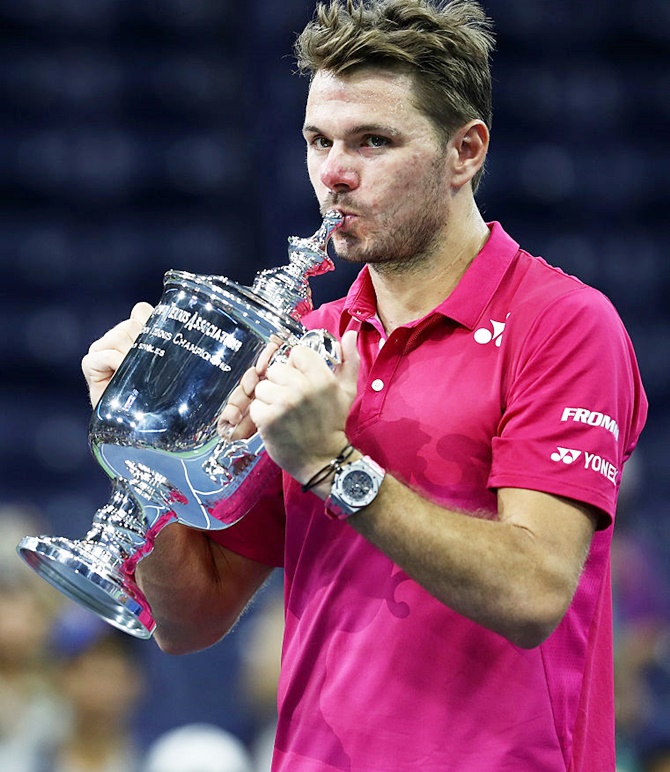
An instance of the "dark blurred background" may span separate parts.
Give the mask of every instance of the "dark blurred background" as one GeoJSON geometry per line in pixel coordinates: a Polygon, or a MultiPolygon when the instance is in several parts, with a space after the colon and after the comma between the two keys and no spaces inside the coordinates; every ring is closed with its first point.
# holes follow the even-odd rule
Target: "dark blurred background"
{"type": "MultiPolygon", "coordinates": [[[[306,175],[300,131],[306,83],[292,72],[291,43],[313,11],[313,0],[0,0],[0,263],[4,277],[0,315],[1,392],[0,501],[37,506],[51,533],[81,537],[110,492],[107,479],[88,452],[89,405],[79,362],[91,342],[124,317],[137,300],[158,301],[166,269],[222,274],[247,284],[258,269],[285,263],[288,235],[310,235],[321,222],[306,175]]],[[[524,247],[604,291],[614,301],[634,340],[651,405],[649,421],[640,446],[625,526],[657,553],[660,585],[670,575],[668,440],[670,436],[670,264],[664,243],[670,197],[670,2],[666,0],[562,0],[490,0],[484,4],[497,25],[498,49],[494,59],[494,125],[488,173],[478,196],[486,219],[499,220],[524,247]]],[[[246,738],[252,729],[235,687],[239,645],[226,641],[210,652],[176,660],[154,653],[147,656],[152,686],[142,728],[148,738],[181,721],[209,718],[246,738]]],[[[316,302],[344,292],[351,274],[344,269],[312,281],[316,302]]]]}

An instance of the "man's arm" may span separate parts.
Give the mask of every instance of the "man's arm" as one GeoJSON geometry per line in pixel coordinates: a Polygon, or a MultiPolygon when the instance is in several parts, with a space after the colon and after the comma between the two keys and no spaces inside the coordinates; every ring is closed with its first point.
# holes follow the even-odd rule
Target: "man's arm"
{"type": "Polygon", "coordinates": [[[271,573],[272,568],[234,553],[210,539],[205,532],[195,530],[179,524],[170,524],[158,534],[153,551],[137,564],[136,581],[150,603],[152,614],[156,622],[155,639],[162,650],[171,654],[183,654],[209,647],[222,638],[233,626],[249,602],[271,573]]]}
{"type": "MultiPolygon", "coordinates": [[[[161,648],[169,653],[178,654],[198,650],[214,644],[231,628],[250,600],[272,571],[270,567],[233,553],[209,538],[206,533],[178,524],[171,524],[158,534],[153,551],[138,563],[135,579],[147,598],[157,625],[154,637],[161,648]]],[[[96,405],[114,373],[144,326],[153,309],[148,303],[139,303],[133,309],[130,316],[92,344],[82,362],[82,369],[88,385],[92,406],[96,405]]],[[[235,421],[243,424],[241,415],[235,421]]]]}
{"type": "MultiPolygon", "coordinates": [[[[596,513],[592,508],[570,500],[535,491],[507,488],[498,491],[498,511],[492,516],[480,517],[441,508],[387,474],[375,502],[349,519],[349,523],[441,602],[463,615],[502,635],[519,646],[530,647],[540,644],[560,622],[573,597],[596,524],[596,513]]],[[[271,364],[266,378],[257,383],[249,414],[259,429],[272,458],[299,482],[305,484],[316,472],[338,455],[347,442],[344,427],[356,391],[358,364],[354,336],[347,332],[343,339],[343,365],[333,374],[313,351],[300,347],[293,348],[287,364],[271,364]]],[[[313,492],[324,500],[329,495],[331,479],[313,488],[313,492]]],[[[357,450],[350,460],[361,457],[357,450]]]]}
{"type": "Polygon", "coordinates": [[[401,567],[430,593],[452,609],[526,649],[538,645],[548,637],[561,620],[574,594],[595,527],[595,514],[588,506],[536,491],[509,488],[498,490],[498,517],[489,519],[443,509],[429,502],[387,475],[376,500],[367,508],[349,519],[351,525],[401,567]]]}

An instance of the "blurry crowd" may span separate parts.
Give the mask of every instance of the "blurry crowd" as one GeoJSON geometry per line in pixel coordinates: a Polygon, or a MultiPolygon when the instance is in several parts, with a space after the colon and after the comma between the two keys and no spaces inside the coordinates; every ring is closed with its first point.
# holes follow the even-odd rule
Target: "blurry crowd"
{"type": "Polygon", "coordinates": [[[663,546],[647,532],[635,509],[643,476],[639,459],[632,459],[624,473],[612,546],[612,566],[615,634],[615,689],[617,732],[617,772],[670,772],[670,590],[663,568],[663,546]]]}
{"type": "MultiPolygon", "coordinates": [[[[142,711],[151,710],[146,651],[162,657],[152,642],[137,641],[65,598],[19,560],[14,548],[24,535],[49,532],[37,513],[14,505],[0,508],[0,770],[15,772],[269,772],[272,749],[283,618],[280,581],[269,587],[237,636],[240,656],[236,662],[239,703],[248,711],[253,730],[243,738],[228,730],[223,699],[220,713],[207,722],[176,720],[174,726],[153,737],[141,730],[148,723],[142,711]]],[[[634,513],[639,471],[633,463],[624,479],[612,554],[616,638],[617,772],[670,772],[670,597],[656,546],[640,527],[634,513]]],[[[220,668],[233,667],[222,648],[220,668]]]]}
{"type": "Polygon", "coordinates": [[[143,733],[142,711],[152,704],[147,698],[146,651],[155,644],[137,640],[62,596],[23,563],[14,550],[22,536],[46,532],[35,512],[17,507],[0,507],[0,746],[0,771],[9,772],[264,772],[269,771],[274,725],[274,710],[282,624],[280,596],[269,591],[240,637],[243,653],[238,681],[257,731],[244,741],[223,727],[226,722],[212,715],[211,723],[178,724],[155,738],[143,733]]]}

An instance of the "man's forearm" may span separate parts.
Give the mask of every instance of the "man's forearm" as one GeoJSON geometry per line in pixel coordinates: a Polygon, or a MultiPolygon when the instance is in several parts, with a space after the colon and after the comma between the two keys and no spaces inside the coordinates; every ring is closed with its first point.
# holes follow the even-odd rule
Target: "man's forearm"
{"type": "Polygon", "coordinates": [[[172,524],[159,534],[153,551],[137,565],[136,581],[147,598],[157,625],[154,636],[161,649],[172,654],[181,654],[199,650],[214,644],[230,630],[254,594],[270,573],[270,568],[232,553],[215,543],[204,533],[179,524],[172,524]]]}
{"type": "MultiPolygon", "coordinates": [[[[376,546],[436,598],[459,613],[525,647],[537,645],[549,635],[564,614],[574,593],[593,530],[593,522],[586,508],[552,496],[531,491],[507,490],[507,512],[478,516],[442,509],[387,474],[375,502],[349,519],[350,525],[376,546]]],[[[320,485],[319,495],[325,498],[326,488],[320,485]]]]}

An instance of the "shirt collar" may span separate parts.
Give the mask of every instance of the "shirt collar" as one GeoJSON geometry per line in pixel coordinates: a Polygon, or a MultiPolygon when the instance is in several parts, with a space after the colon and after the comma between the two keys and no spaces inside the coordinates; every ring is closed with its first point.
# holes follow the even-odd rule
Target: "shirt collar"
{"type": "MultiPolygon", "coordinates": [[[[451,294],[431,312],[448,317],[467,328],[474,329],[484,309],[502,280],[503,276],[519,249],[519,244],[506,233],[498,222],[488,223],[490,235],[485,245],[472,262],[451,294]]],[[[352,317],[361,322],[377,315],[376,297],[367,265],[365,266],[352,284],[345,301],[344,310],[352,317]]]]}

